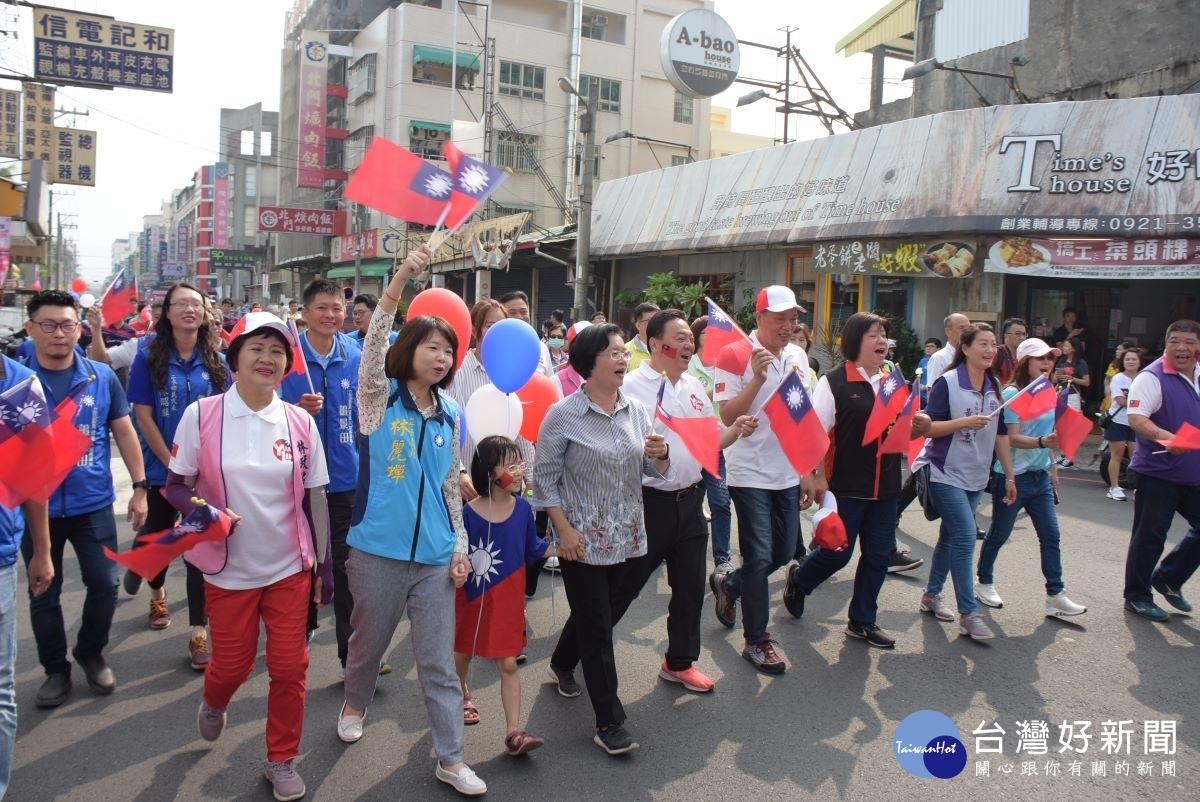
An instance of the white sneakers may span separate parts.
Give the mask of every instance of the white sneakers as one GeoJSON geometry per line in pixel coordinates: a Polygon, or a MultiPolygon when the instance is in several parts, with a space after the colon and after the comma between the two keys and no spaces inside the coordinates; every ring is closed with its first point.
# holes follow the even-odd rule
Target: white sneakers
{"type": "Polygon", "coordinates": [[[934,595],[926,593],[922,595],[919,608],[921,612],[925,612],[933,614],[938,620],[949,622],[955,620],[955,614],[944,601],[940,595],[934,595]]]}
{"type": "Polygon", "coordinates": [[[986,606],[994,608],[1003,608],[1003,601],[996,591],[994,584],[976,583],[974,590],[976,599],[986,606]]]}
{"type": "Polygon", "coordinates": [[[365,716],[365,710],[363,716],[346,715],[345,710],[345,704],[343,704],[337,722],[337,734],[340,740],[348,744],[354,743],[360,740],[363,735],[363,720],[365,716]]]}
{"type": "Polygon", "coordinates": [[[487,787],[483,780],[469,767],[464,766],[456,773],[444,768],[439,762],[436,768],[435,775],[437,779],[452,786],[455,790],[464,795],[475,796],[486,793],[487,787]]]}
{"type": "Polygon", "coordinates": [[[1067,617],[1079,615],[1085,613],[1087,610],[1086,606],[1077,604],[1070,600],[1063,591],[1055,595],[1047,597],[1045,612],[1046,617],[1067,617]]]}
{"type": "Polygon", "coordinates": [[[960,634],[966,635],[974,640],[988,640],[994,638],[994,634],[986,624],[979,613],[971,613],[960,616],[959,627],[960,634]]]}
{"type": "Polygon", "coordinates": [[[1109,499],[1117,501],[1127,501],[1127,496],[1121,487],[1117,486],[1108,489],[1106,496],[1109,499]]]}

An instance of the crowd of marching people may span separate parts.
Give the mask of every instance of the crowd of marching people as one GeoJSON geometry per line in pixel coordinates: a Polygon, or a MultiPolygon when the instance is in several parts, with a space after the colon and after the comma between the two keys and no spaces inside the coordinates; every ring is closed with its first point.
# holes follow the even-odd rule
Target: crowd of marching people
{"type": "MultiPolygon", "coordinates": [[[[621,700],[614,630],[662,565],[670,588],[660,678],[702,695],[716,686],[701,662],[701,620],[709,591],[721,626],[742,628],[741,655],[764,675],[784,674],[788,659],[769,627],[769,578],[785,566],[782,604],[792,617],[803,618],[806,599],[858,555],[846,617],[846,637],[883,650],[897,643],[876,621],[886,574],[922,565],[896,545],[899,516],[914,497],[939,528],[927,582],[912,605],[975,641],[995,638],[980,607],[1003,608],[995,560],[1025,510],[1038,537],[1047,617],[1076,617],[1088,609],[1067,596],[1057,512],[1059,477],[1092,424],[1070,398],[1092,382],[1078,331],[1053,344],[1029,337],[1023,320],[1006,319],[998,331],[956,312],[945,319],[946,340],[928,339],[919,371],[906,378],[893,360],[887,319],[856,313],[841,328],[836,364],[818,365],[792,289],[768,285],[754,297],[755,327],[747,334],[714,302],[693,322],[677,310],[638,305],[630,339],[602,315],[570,324],[557,313],[535,334],[525,293],[437,307],[418,296],[397,328],[402,292],[426,268],[431,253],[424,246],[400,263],[383,294],[346,300],[337,284],[315,279],[288,311],[234,310],[184,282],[170,288],[144,336],[110,348],[101,335],[78,351],[83,322],[74,296],[46,290],[28,301],[29,349],[22,362],[0,357],[0,412],[13,450],[53,435],[56,455],[0,498],[0,797],[6,786],[17,724],[13,683],[17,551],[27,566],[31,623],[44,675],[35,706],[56,708],[72,695],[74,663],[94,694],[112,694],[118,681],[105,656],[120,583],[131,596],[148,585],[148,628],[169,629],[168,565],[184,557],[188,664],[205,675],[195,722],[204,741],[220,739],[237,691],[250,677],[263,631],[269,678],[263,771],[277,800],[300,799],[307,791],[296,764],[305,722],[307,648],[322,607],[330,604],[344,689],[335,735],[347,745],[367,737],[381,701],[374,695],[389,644],[405,615],[436,759],[434,776],[466,796],[488,789],[466,761],[464,729],[492,712],[471,694],[472,660],[496,661],[507,754],[520,757],[544,744],[523,722],[520,668],[529,641],[524,609],[544,562],[557,560],[570,612],[548,662],[549,676],[563,698],[589,694],[593,742],[611,756],[639,749],[621,700]],[[73,548],[86,594],[73,647],[60,602],[65,545],[73,548]],[[133,488],[124,516],[140,537],[121,548],[109,443],[115,444],[133,488]],[[975,512],[986,493],[993,505],[990,526],[980,533],[975,512]],[[800,512],[816,510],[806,537],[800,512]],[[355,331],[343,333],[350,305],[355,331]]],[[[1164,356],[1150,363],[1136,347],[1120,348],[1105,377],[1110,500],[1125,501],[1117,473],[1128,452],[1137,484],[1124,594],[1126,609],[1154,621],[1168,620],[1151,591],[1179,610],[1191,610],[1180,589],[1200,563],[1200,374],[1200,325],[1182,319],[1167,329],[1164,356]],[[1191,525],[1187,538],[1159,562],[1175,512],[1191,525]]],[[[95,305],[85,315],[95,333],[107,323],[95,305]]]]}

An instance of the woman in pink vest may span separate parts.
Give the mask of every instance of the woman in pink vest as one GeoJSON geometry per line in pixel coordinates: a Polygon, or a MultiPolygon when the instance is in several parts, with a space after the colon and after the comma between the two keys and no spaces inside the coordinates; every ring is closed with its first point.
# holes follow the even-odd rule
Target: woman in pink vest
{"type": "Polygon", "coordinates": [[[203,573],[213,648],[197,720],[201,737],[212,742],[222,734],[231,697],[253,672],[261,625],[267,632],[266,661],[270,682],[267,705],[265,774],[278,801],[300,799],[306,786],[291,764],[299,751],[304,714],[308,658],[305,635],[309,598],[321,604],[332,590],[328,543],[328,518],[324,489],[329,477],[318,431],[311,415],[277,397],[275,389],[292,367],[294,341],[286,325],[272,313],[250,312],[244,332],[230,343],[226,358],[235,378],[229,391],[194,402],[186,410],[176,431],[166,490],[168,500],[186,516],[194,509],[193,496],[227,511],[237,525],[226,540],[204,542],[185,553],[185,559],[203,573]]]}

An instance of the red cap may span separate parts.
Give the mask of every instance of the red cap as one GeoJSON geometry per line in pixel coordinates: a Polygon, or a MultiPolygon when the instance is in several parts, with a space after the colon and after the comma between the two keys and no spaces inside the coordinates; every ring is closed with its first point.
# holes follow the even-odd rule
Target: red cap
{"type": "Polygon", "coordinates": [[[795,308],[804,314],[808,311],[798,303],[795,294],[791,288],[779,285],[771,285],[761,289],[756,296],[756,312],[768,311],[773,312],[785,312],[795,308]]]}

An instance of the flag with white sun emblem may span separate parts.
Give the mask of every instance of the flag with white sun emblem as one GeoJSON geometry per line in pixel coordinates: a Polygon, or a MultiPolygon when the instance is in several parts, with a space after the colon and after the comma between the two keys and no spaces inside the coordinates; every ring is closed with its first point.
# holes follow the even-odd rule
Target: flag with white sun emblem
{"type": "Polygon", "coordinates": [[[891,367],[886,363],[884,367],[885,374],[881,380],[871,413],[865,426],[862,442],[863,446],[881,437],[897,419],[909,397],[909,391],[905,380],[898,367],[891,367]]]}
{"type": "Polygon", "coordinates": [[[443,151],[452,174],[453,181],[450,202],[450,211],[445,222],[447,229],[453,230],[469,217],[509,175],[503,170],[492,166],[466,154],[451,141],[444,142],[443,151]]]}
{"type": "Polygon", "coordinates": [[[38,378],[30,377],[0,395],[0,504],[13,509],[28,500],[45,502],[79,460],[91,448],[92,441],[75,427],[72,421],[77,407],[73,399],[67,398],[58,409],[52,409],[38,378]]]}
{"type": "Polygon", "coordinates": [[[381,137],[375,137],[361,163],[351,177],[344,191],[345,197],[388,215],[408,222],[435,226],[450,203],[453,184],[451,175],[408,150],[381,137]]]}
{"type": "Polygon", "coordinates": [[[799,475],[805,476],[821,463],[829,447],[830,441],[807,392],[799,371],[791,371],[763,408],[783,452],[799,475]]]}
{"type": "Polygon", "coordinates": [[[525,580],[526,565],[539,559],[545,552],[547,543],[537,536],[532,509],[526,500],[518,497],[511,515],[504,521],[488,522],[470,505],[464,505],[463,515],[468,534],[468,575],[465,585],[456,593],[455,651],[482,657],[514,657],[524,648],[526,640],[524,628],[525,580]]]}

